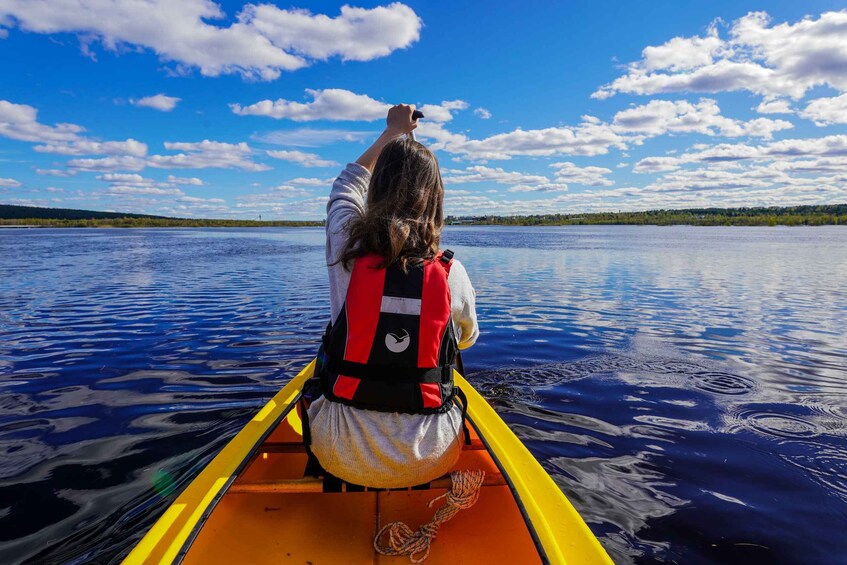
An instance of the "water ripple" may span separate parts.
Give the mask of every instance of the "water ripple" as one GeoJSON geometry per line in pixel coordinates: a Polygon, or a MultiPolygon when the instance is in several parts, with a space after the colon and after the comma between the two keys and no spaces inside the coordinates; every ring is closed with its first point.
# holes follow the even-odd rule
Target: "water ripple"
{"type": "Polygon", "coordinates": [[[814,422],[798,416],[753,410],[746,410],[737,414],[736,418],[740,427],[748,429],[763,435],[787,439],[816,437],[822,432],[814,422]]]}

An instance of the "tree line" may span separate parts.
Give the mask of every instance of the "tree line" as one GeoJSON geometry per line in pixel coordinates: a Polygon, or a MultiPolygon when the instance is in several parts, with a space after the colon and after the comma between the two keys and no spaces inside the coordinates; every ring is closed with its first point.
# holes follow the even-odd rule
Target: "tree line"
{"type": "Polygon", "coordinates": [[[6,205],[0,204],[0,225],[29,225],[47,227],[248,227],[288,227],[321,226],[324,221],[292,221],[288,220],[266,221],[222,219],[194,219],[127,213],[24,206],[6,205]]]}
{"type": "Polygon", "coordinates": [[[791,226],[847,225],[847,204],[778,207],[727,208],[701,208],[678,210],[658,210],[631,212],[606,212],[583,214],[559,214],[499,216],[492,215],[448,217],[447,224],[473,225],[559,226],[564,225],[683,225],[706,226],[774,226],[778,225],[791,226]]]}
{"type": "MultiPolygon", "coordinates": [[[[776,207],[724,208],[699,208],[679,210],[656,210],[632,212],[606,212],[583,214],[560,214],[499,216],[493,215],[471,216],[447,216],[446,224],[479,225],[551,226],[568,225],[684,225],[707,226],[792,226],[847,225],[847,204],[776,207]]],[[[48,227],[291,227],[324,226],[324,220],[280,220],[268,221],[225,219],[192,219],[122,213],[0,205],[0,225],[30,225],[48,227]]]]}
{"type": "Polygon", "coordinates": [[[0,226],[25,225],[43,227],[139,228],[144,227],[285,227],[297,227],[324,226],[324,221],[262,221],[240,220],[190,219],[158,218],[145,217],[141,218],[125,217],[103,219],[61,219],[27,218],[14,219],[0,218],[0,226]]]}

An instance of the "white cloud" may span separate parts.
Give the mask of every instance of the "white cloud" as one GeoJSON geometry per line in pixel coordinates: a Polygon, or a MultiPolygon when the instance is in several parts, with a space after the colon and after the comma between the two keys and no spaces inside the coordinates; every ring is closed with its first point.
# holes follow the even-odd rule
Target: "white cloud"
{"type": "Polygon", "coordinates": [[[606,154],[611,147],[624,148],[627,139],[613,130],[609,124],[586,121],[577,126],[565,126],[531,130],[516,129],[510,132],[498,134],[479,140],[468,139],[466,135],[449,132],[440,123],[429,123],[425,121],[418,126],[419,136],[433,140],[432,149],[443,150],[453,154],[464,155],[473,160],[508,159],[518,155],[539,156],[568,155],[593,156],[606,154]]]}
{"type": "Polygon", "coordinates": [[[73,170],[63,169],[43,169],[37,168],[35,170],[36,174],[41,175],[48,176],[69,177],[75,175],[77,171],[73,170]]]}
{"type": "Polygon", "coordinates": [[[130,156],[111,156],[97,159],[91,158],[71,159],[66,164],[72,169],[80,171],[96,171],[94,172],[127,170],[132,171],[142,171],[147,165],[147,161],[142,158],[130,156]]]}
{"type": "Polygon", "coordinates": [[[843,201],[847,194],[844,184],[833,183],[825,177],[805,178],[793,178],[779,172],[768,171],[766,167],[755,168],[736,172],[704,169],[669,175],[646,187],[599,188],[592,191],[548,193],[539,198],[514,200],[493,200],[484,195],[461,195],[454,197],[446,193],[445,207],[448,214],[459,215],[573,213],[583,213],[625,210],[678,209],[683,208],[720,206],[725,207],[806,204],[823,204],[843,201]]]}
{"type": "Polygon", "coordinates": [[[480,107],[479,107],[474,110],[474,114],[478,116],[482,119],[489,119],[493,116],[492,115],[490,111],[484,108],[480,107]]]}
{"type": "Polygon", "coordinates": [[[271,169],[266,165],[252,161],[252,150],[245,142],[235,143],[229,143],[204,140],[200,142],[165,142],[165,149],[181,152],[175,155],[151,155],[147,160],[149,166],[157,168],[178,168],[189,169],[212,168],[225,168],[256,172],[271,169]]]}
{"type": "Polygon", "coordinates": [[[818,19],[806,18],[793,24],[785,23],[771,26],[770,17],[764,12],[752,12],[732,23],[728,39],[719,39],[712,26],[708,37],[675,38],[661,46],[645,48],[642,60],[629,65],[627,73],[596,91],[591,97],[606,98],[617,93],[650,94],[678,92],[717,92],[745,90],[768,97],[783,97],[800,98],[810,89],[824,84],[842,92],[847,91],[847,11],[822,13],[818,19]]]}
{"type": "Polygon", "coordinates": [[[756,111],[763,114],[772,114],[776,113],[787,114],[792,114],[794,111],[787,100],[781,99],[776,99],[772,100],[764,100],[756,107],[756,111]]]}
{"type": "Polygon", "coordinates": [[[217,168],[236,169],[253,172],[270,170],[269,166],[253,161],[253,151],[245,142],[229,143],[204,140],[200,142],[165,142],[165,149],[180,152],[169,155],[151,155],[144,157],[129,155],[120,155],[94,159],[72,159],[67,163],[70,168],[79,170],[105,172],[112,171],[140,171],[148,167],[167,169],[190,169],[217,168]]]}
{"type": "Polygon", "coordinates": [[[183,196],[179,198],[178,197],[177,202],[197,204],[218,204],[225,203],[225,200],[220,198],[204,198],[188,196],[183,196]]]}
{"type": "Polygon", "coordinates": [[[713,56],[722,48],[722,43],[716,34],[716,28],[711,28],[710,33],[707,37],[697,37],[687,38],[677,37],[659,46],[648,46],[642,52],[645,70],[651,71],[667,69],[673,71],[687,70],[707,65],[713,63],[713,56]]]}
{"type": "Polygon", "coordinates": [[[781,140],[757,146],[745,144],[720,144],[713,146],[695,146],[693,151],[684,153],[678,157],[650,157],[643,159],[636,164],[633,170],[639,173],[649,173],[675,170],[686,164],[699,163],[719,164],[723,166],[736,166],[743,161],[785,161],[811,157],[828,158],[836,158],[847,157],[847,135],[834,135],[818,138],[804,138],[781,140]]]}
{"type": "MultiPolygon", "coordinates": [[[[306,94],[313,99],[306,103],[282,99],[274,101],[268,99],[246,106],[234,103],[229,106],[235,114],[243,116],[250,115],[263,116],[279,119],[288,119],[299,122],[323,120],[332,121],[373,121],[385,119],[390,104],[376,100],[367,95],[359,94],[343,89],[307,89],[306,94]]],[[[447,122],[453,118],[453,112],[467,109],[468,103],[461,100],[444,101],[440,104],[424,104],[420,108],[429,122],[447,122]]]]}
{"type": "Polygon", "coordinates": [[[633,171],[637,173],[652,173],[664,171],[671,171],[680,168],[682,163],[680,159],[676,157],[671,157],[653,156],[642,159],[633,166],[633,171]]]}
{"type": "Polygon", "coordinates": [[[331,178],[326,179],[312,178],[297,177],[286,182],[291,185],[306,186],[323,187],[327,187],[331,185],[335,179],[331,178]]]}
{"type": "Polygon", "coordinates": [[[175,186],[174,182],[158,182],[152,179],[144,177],[138,174],[124,173],[108,173],[97,176],[97,179],[110,183],[103,195],[131,195],[184,196],[184,192],[175,186]]]}
{"type": "Polygon", "coordinates": [[[847,156],[847,135],[832,135],[819,138],[793,139],[783,140],[771,143],[763,147],[764,153],[769,156],[786,156],[790,157],[807,156],[847,156]]]}
{"type": "Polygon", "coordinates": [[[173,110],[181,99],[177,97],[168,96],[161,93],[151,96],[149,96],[138,99],[130,99],[130,103],[136,106],[150,108],[165,112],[169,112],[173,110]]]}
{"type": "MultiPolygon", "coordinates": [[[[179,196],[191,199],[178,187],[183,185],[196,186],[203,186],[203,181],[195,177],[177,177],[169,174],[165,181],[157,181],[140,175],[136,173],[106,173],[97,176],[97,180],[108,182],[109,186],[103,194],[108,195],[123,195],[128,194],[170,196],[179,196]]],[[[203,199],[196,199],[197,203],[203,199]]],[[[188,202],[192,200],[180,200],[188,202]]]]}
{"type": "Polygon", "coordinates": [[[11,139],[32,142],[72,142],[80,139],[79,134],[85,130],[76,124],[62,123],[51,126],[39,123],[37,119],[38,110],[31,106],[23,104],[17,104],[4,100],[0,100],[0,135],[11,139]]]}
{"type": "Polygon", "coordinates": [[[270,190],[276,196],[289,198],[311,196],[311,194],[307,189],[286,184],[275,186],[270,188],[270,190]]]}
{"type": "Polygon", "coordinates": [[[156,214],[165,215],[173,217],[188,218],[192,217],[203,218],[234,218],[238,216],[236,213],[218,199],[203,199],[191,197],[183,197],[177,199],[173,204],[165,205],[159,205],[155,211],[156,214]]]}
{"type": "Polygon", "coordinates": [[[725,190],[736,189],[748,189],[768,187],[773,185],[775,180],[773,175],[758,169],[738,171],[715,170],[706,168],[701,168],[693,170],[681,170],[668,173],[656,182],[649,185],[645,189],[660,191],[697,191],[721,189],[725,190]]]}
{"type": "Polygon", "coordinates": [[[4,200],[4,204],[27,206],[49,207],[53,204],[59,200],[57,199],[43,199],[21,198],[9,198],[4,200]]]}
{"type": "Polygon", "coordinates": [[[0,187],[7,188],[14,188],[22,186],[22,183],[14,179],[10,178],[0,178],[0,187]]]}
{"type": "Polygon", "coordinates": [[[325,15],[314,15],[303,9],[282,10],[272,4],[246,5],[240,17],[275,45],[311,59],[324,60],[337,55],[344,60],[366,61],[386,56],[395,50],[407,47],[419,39],[422,22],[411,8],[398,2],[386,6],[379,6],[372,9],[357,8],[347,5],[341,6],[339,17],[331,18],[325,15]]]}
{"type": "Polygon", "coordinates": [[[196,177],[177,177],[170,174],[167,178],[167,182],[177,185],[204,186],[204,181],[196,177]]]}
{"type": "MultiPolygon", "coordinates": [[[[483,166],[472,166],[463,170],[443,169],[445,185],[484,182],[492,182],[512,185],[507,192],[563,192],[568,190],[568,183],[592,186],[608,186],[615,183],[605,177],[611,170],[599,167],[579,167],[573,163],[567,162],[550,164],[555,170],[553,181],[546,176],[530,174],[483,166]]],[[[451,189],[450,194],[455,195],[461,192],[451,189]]]]}
{"type": "Polygon", "coordinates": [[[598,187],[601,186],[611,186],[615,182],[605,176],[612,173],[610,169],[594,166],[580,167],[571,162],[552,163],[550,166],[555,169],[555,176],[556,182],[598,187]]]}
{"type": "Polygon", "coordinates": [[[654,157],[643,159],[633,168],[637,172],[665,172],[660,177],[639,189],[637,194],[627,200],[627,205],[641,204],[642,209],[718,206],[726,207],[842,203],[847,196],[847,135],[835,135],[821,138],[791,139],[772,142],[756,146],[745,144],[720,144],[713,146],[697,145],[679,156],[654,157]]]}
{"type": "MultiPolygon", "coordinates": [[[[424,115],[426,120],[437,122],[447,122],[453,120],[453,112],[467,109],[470,105],[466,102],[461,100],[455,100],[451,101],[443,101],[440,105],[429,104],[425,104],[418,108],[424,115]]],[[[382,117],[386,115],[384,113],[382,117]]]]}
{"type": "Polygon", "coordinates": [[[307,147],[317,147],[331,144],[337,142],[360,142],[364,140],[373,138],[379,132],[332,129],[322,129],[300,128],[292,130],[277,130],[251,136],[252,141],[284,146],[307,147]]]}
{"type": "Polygon", "coordinates": [[[84,53],[92,53],[91,44],[97,40],[108,50],[119,52],[123,45],[153,50],[162,60],[176,63],[179,68],[197,68],[206,76],[237,73],[247,78],[276,79],[282,71],[291,71],[335,55],[347,60],[369,60],[387,55],[397,49],[407,47],[419,39],[422,22],[411,8],[399,3],[367,9],[343,6],[338,16],[315,15],[303,9],[283,10],[272,4],[248,4],[226,25],[214,25],[210,22],[231,20],[219,5],[209,0],[145,0],[5,0],[0,6],[0,21],[26,31],[45,34],[76,33],[80,38],[84,53]]]}
{"type": "Polygon", "coordinates": [[[248,214],[252,216],[262,215],[266,218],[271,216],[290,218],[318,218],[324,216],[327,200],[327,196],[320,196],[298,200],[291,200],[297,198],[301,198],[310,194],[300,189],[283,185],[273,189],[269,192],[263,193],[246,194],[235,198],[237,202],[236,208],[244,214],[248,214]]]}
{"type": "Polygon", "coordinates": [[[813,100],[798,114],[802,117],[811,120],[818,126],[825,126],[833,124],[842,124],[847,123],[847,93],[840,96],[828,98],[821,98],[813,100]]]}
{"type": "Polygon", "coordinates": [[[845,176],[847,169],[847,157],[839,156],[841,157],[815,157],[807,158],[805,157],[774,162],[768,165],[777,170],[799,174],[810,174],[839,176],[847,186],[847,176],[845,176]]]}
{"type": "Polygon", "coordinates": [[[180,190],[175,188],[171,189],[166,189],[154,187],[125,185],[116,185],[107,189],[106,193],[113,195],[135,194],[138,195],[181,195],[184,193],[180,190]]]}
{"type": "Polygon", "coordinates": [[[99,180],[110,182],[140,183],[146,180],[152,183],[152,179],[146,179],[139,174],[119,173],[108,173],[95,177],[99,180]]]}
{"type": "Polygon", "coordinates": [[[319,90],[307,89],[306,93],[314,100],[306,103],[297,102],[281,99],[275,101],[265,100],[243,107],[238,104],[230,104],[232,111],[238,115],[254,115],[271,117],[277,119],[289,119],[300,122],[320,120],[339,121],[372,121],[384,118],[390,105],[376,100],[368,96],[341,89],[331,89],[319,90]]]}
{"type": "Polygon", "coordinates": [[[36,152],[49,153],[73,156],[88,155],[125,155],[137,157],[142,157],[147,154],[148,148],[146,144],[133,139],[128,139],[124,141],[113,141],[101,142],[85,139],[69,142],[47,143],[33,147],[36,152]]]}
{"type": "Polygon", "coordinates": [[[770,138],[774,132],[792,128],[792,124],[784,120],[774,120],[766,118],[758,118],[745,122],[722,116],[716,100],[704,98],[695,103],[684,100],[675,101],[653,100],[646,104],[618,112],[615,116],[613,122],[618,131],[640,133],[652,136],[658,136],[667,133],[698,133],[710,136],[719,135],[730,137],[751,136],[770,138]]]}
{"type": "Polygon", "coordinates": [[[546,183],[529,185],[523,184],[513,186],[508,189],[508,192],[516,193],[517,192],[539,192],[543,193],[556,192],[565,192],[569,189],[567,183],[550,182],[546,183]]]}
{"type": "Polygon", "coordinates": [[[492,168],[484,166],[472,166],[462,170],[451,170],[449,169],[441,171],[448,174],[442,179],[445,184],[460,184],[480,182],[494,182],[500,184],[532,184],[545,183],[549,181],[548,177],[537,175],[532,175],[518,172],[506,171],[501,168],[492,168]]]}
{"type": "MultiPolygon", "coordinates": [[[[311,193],[301,188],[283,184],[282,185],[271,188],[269,192],[264,192],[249,194],[234,197],[237,202],[236,208],[248,208],[263,214],[281,212],[284,203],[290,203],[292,198],[301,198],[311,196],[311,193]]],[[[327,197],[321,196],[316,199],[323,202],[326,206],[327,197]]],[[[312,201],[317,200],[313,197],[312,201]]]]}
{"type": "Polygon", "coordinates": [[[38,143],[33,149],[38,152],[68,155],[121,155],[142,156],[146,154],[148,148],[145,144],[133,139],[121,141],[97,141],[80,135],[86,130],[79,125],[68,123],[61,123],[51,126],[38,122],[38,109],[28,105],[14,103],[0,99],[0,136],[22,141],[38,143]]]}
{"type": "Polygon", "coordinates": [[[703,99],[697,102],[656,100],[618,112],[610,124],[590,115],[582,116],[582,123],[576,126],[562,126],[533,130],[518,129],[477,140],[469,139],[467,135],[448,131],[442,123],[422,122],[417,130],[420,137],[430,141],[432,149],[441,150],[476,161],[503,160],[522,155],[543,157],[559,155],[594,156],[607,154],[611,148],[625,150],[628,144],[640,145],[648,138],[670,133],[697,133],[705,135],[734,137],[745,136],[771,138],[773,133],[794,127],[789,121],[758,118],[747,121],[736,120],[722,116],[715,100],[703,99]]]}
{"type": "Polygon", "coordinates": [[[273,150],[266,153],[273,158],[295,163],[305,167],[332,167],[339,166],[338,162],[331,160],[327,160],[323,159],[317,154],[293,150],[273,150]]]}

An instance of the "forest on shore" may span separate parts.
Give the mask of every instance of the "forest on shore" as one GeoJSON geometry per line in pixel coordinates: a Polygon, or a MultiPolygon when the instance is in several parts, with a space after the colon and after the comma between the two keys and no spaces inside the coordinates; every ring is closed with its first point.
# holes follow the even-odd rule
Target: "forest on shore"
{"type": "Polygon", "coordinates": [[[631,212],[609,212],[578,214],[552,214],[521,216],[495,216],[491,215],[468,217],[448,217],[447,221],[451,224],[472,225],[560,226],[565,225],[683,225],[706,226],[756,226],[847,225],[847,204],[831,205],[739,208],[706,208],[675,210],[658,210],[631,212]]]}
{"type": "Polygon", "coordinates": [[[289,227],[320,226],[324,225],[324,221],[291,221],[287,220],[267,221],[220,219],[177,218],[139,214],[68,209],[5,205],[0,204],[0,226],[69,227],[123,227],[127,228],[140,227],[289,227]]]}
{"type": "MultiPolygon", "coordinates": [[[[706,226],[792,226],[847,225],[847,204],[830,205],[736,208],[706,208],[675,210],[657,210],[633,212],[606,212],[582,214],[554,214],[515,216],[447,216],[446,223],[452,225],[556,226],[567,225],[683,225],[706,226]]],[[[289,227],[324,226],[323,220],[278,220],[266,221],[254,220],[175,218],[140,214],[4,205],[0,204],[0,227],[28,226],[35,227],[289,227]]]]}

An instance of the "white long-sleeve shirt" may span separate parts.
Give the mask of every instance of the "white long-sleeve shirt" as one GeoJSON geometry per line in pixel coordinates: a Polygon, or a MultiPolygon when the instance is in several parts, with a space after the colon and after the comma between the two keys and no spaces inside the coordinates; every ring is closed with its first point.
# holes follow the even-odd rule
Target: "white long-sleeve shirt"
{"type": "MultiPolygon", "coordinates": [[[[458,406],[444,414],[425,415],[381,412],[360,409],[329,401],[322,397],[315,401],[309,409],[313,452],[327,471],[348,482],[371,487],[392,488],[411,486],[428,482],[448,472],[461,452],[461,411],[458,406]]],[[[348,227],[351,220],[364,214],[367,189],[370,181],[370,172],[360,164],[350,163],[334,182],[327,207],[327,234],[326,253],[329,279],[332,322],[336,320],[344,304],[351,275],[337,260],[346,245],[349,235],[348,227]]],[[[475,342],[479,333],[475,310],[475,293],[463,265],[454,258],[448,277],[451,299],[452,316],[460,348],[467,348],[475,342]]]]}

